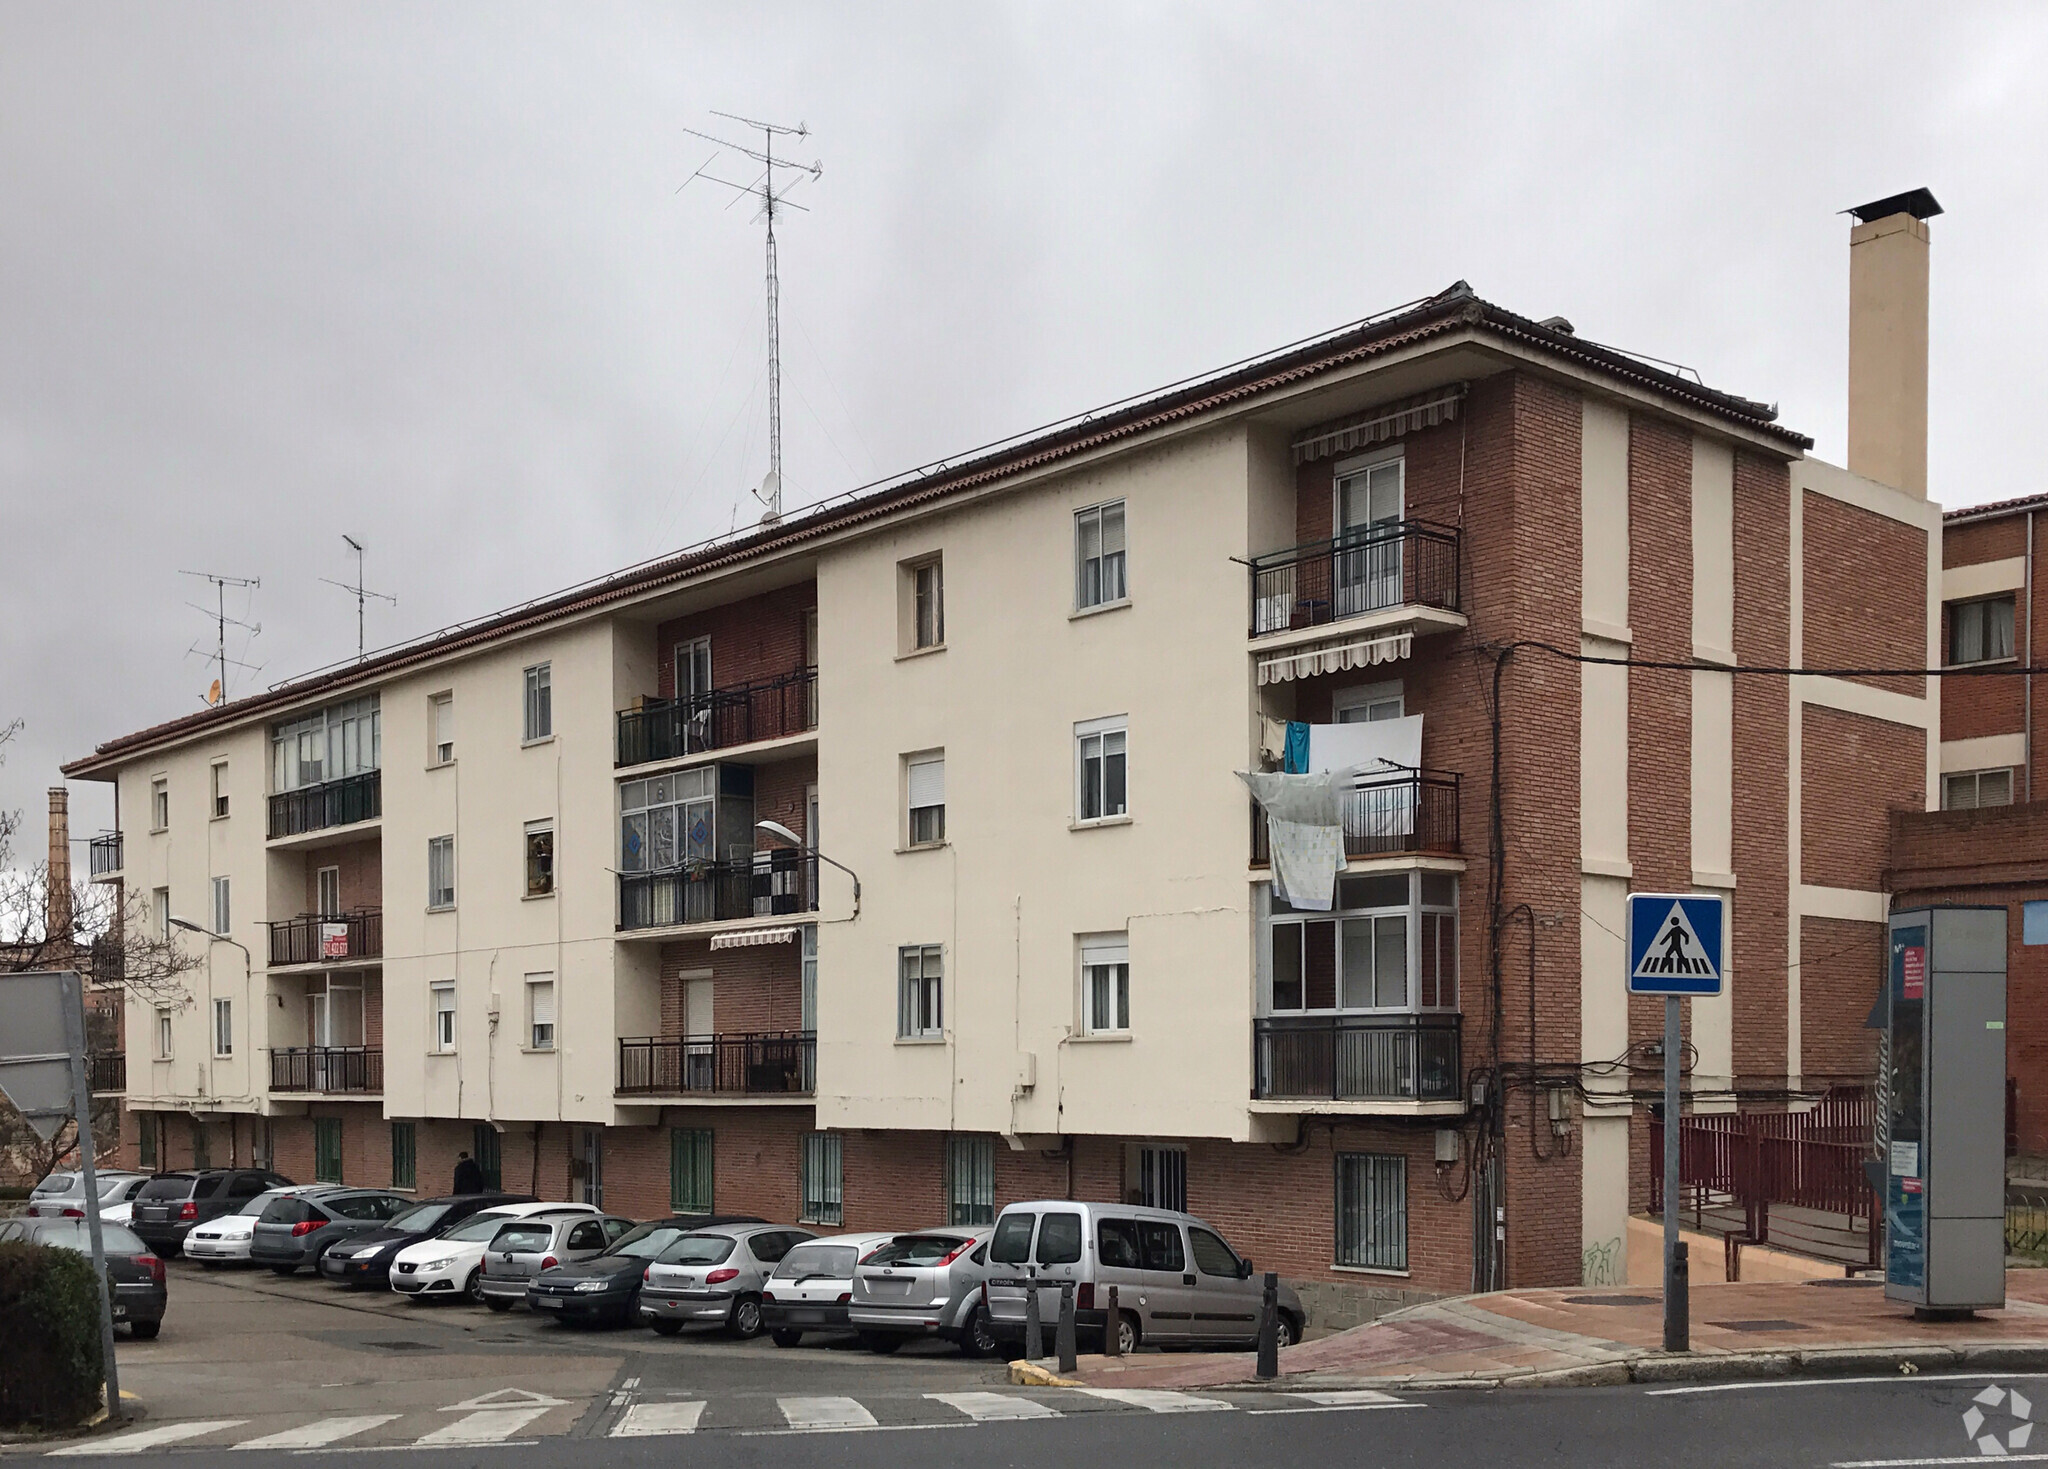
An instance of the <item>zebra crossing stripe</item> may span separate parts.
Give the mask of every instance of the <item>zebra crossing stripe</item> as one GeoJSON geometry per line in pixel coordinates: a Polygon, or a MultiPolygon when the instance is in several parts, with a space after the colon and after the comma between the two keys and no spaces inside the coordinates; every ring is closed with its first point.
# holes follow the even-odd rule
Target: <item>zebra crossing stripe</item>
{"type": "Polygon", "coordinates": [[[984,1391],[924,1394],[927,1399],[943,1403],[980,1422],[1057,1418],[1062,1416],[1057,1410],[1029,1398],[984,1391]]]}
{"type": "Polygon", "coordinates": [[[171,1423],[122,1435],[106,1440],[88,1440],[49,1452],[49,1456],[93,1456],[130,1454],[241,1426],[248,1420],[209,1420],[171,1423]]]}
{"type": "Polygon", "coordinates": [[[611,1437],[637,1437],[695,1433],[706,1406],[704,1401],[681,1401],[677,1402],[642,1402],[630,1407],[609,1432],[611,1437]]]}
{"type": "Polygon", "coordinates": [[[777,1399],[778,1405],[789,1427],[795,1429],[836,1429],[877,1427],[877,1421],[868,1409],[852,1398],[840,1396],[782,1397],[777,1399]]]}
{"type": "Polygon", "coordinates": [[[231,1446],[237,1450],[290,1450],[322,1447],[361,1433],[396,1419],[399,1414],[375,1414],[326,1418],[295,1428],[244,1441],[231,1446]]]}
{"type": "Polygon", "coordinates": [[[416,1446],[425,1447],[495,1443],[501,1442],[547,1412],[548,1405],[523,1407],[486,1408],[473,1411],[416,1441],[416,1446]]]}
{"type": "Polygon", "coordinates": [[[1289,1393],[1284,1396],[1328,1407],[1355,1406],[1377,1406],[1401,1404],[1402,1400],[1386,1392],[1374,1390],[1359,1389],[1318,1392],[1301,1392],[1289,1393]]]}
{"type": "Polygon", "coordinates": [[[1222,1410],[1232,1410],[1233,1405],[1226,1401],[1167,1390],[1143,1389],[1083,1388],[1075,1391],[1103,1400],[1140,1408],[1157,1413],[1222,1410]]]}

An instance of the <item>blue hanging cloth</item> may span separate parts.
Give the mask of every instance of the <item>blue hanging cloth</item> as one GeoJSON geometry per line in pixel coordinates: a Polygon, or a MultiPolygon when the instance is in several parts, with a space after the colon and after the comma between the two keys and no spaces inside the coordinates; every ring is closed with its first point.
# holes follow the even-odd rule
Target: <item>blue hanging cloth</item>
{"type": "Polygon", "coordinates": [[[1291,774],[1306,774],[1309,769],[1310,726],[1306,722],[1289,721],[1287,725],[1284,756],[1284,772],[1291,774]]]}

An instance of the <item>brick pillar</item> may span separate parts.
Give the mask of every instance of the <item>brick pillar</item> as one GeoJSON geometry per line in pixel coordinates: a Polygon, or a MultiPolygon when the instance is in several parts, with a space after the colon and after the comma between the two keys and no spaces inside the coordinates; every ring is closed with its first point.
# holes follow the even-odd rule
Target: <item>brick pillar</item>
{"type": "Polygon", "coordinates": [[[46,909],[46,938],[51,944],[64,944],[67,953],[50,955],[52,962],[61,962],[68,954],[73,918],[69,825],[68,820],[68,790],[58,785],[48,789],[49,816],[46,909]]]}

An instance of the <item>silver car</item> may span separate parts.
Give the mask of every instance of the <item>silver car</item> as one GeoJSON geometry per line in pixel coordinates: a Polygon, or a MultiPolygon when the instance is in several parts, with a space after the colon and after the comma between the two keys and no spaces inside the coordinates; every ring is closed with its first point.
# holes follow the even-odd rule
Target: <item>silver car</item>
{"type": "MultiPolygon", "coordinates": [[[[84,1218],[83,1172],[53,1172],[38,1183],[30,1195],[27,1212],[32,1217],[57,1218],[84,1218]]],[[[151,1175],[118,1170],[98,1170],[95,1179],[102,1211],[115,1204],[130,1201],[151,1175]]]]}
{"type": "Polygon", "coordinates": [[[720,1324],[741,1340],[758,1336],[763,1328],[761,1294],[772,1270],[795,1246],[815,1238],[811,1231],[775,1225],[736,1224],[704,1227],[676,1241],[645,1269],[639,1300],[639,1317],[661,1335],[675,1335],[685,1323],[720,1324]]]}
{"type": "Polygon", "coordinates": [[[901,1236],[868,1256],[854,1271],[848,1320],[872,1350],[889,1351],[915,1336],[936,1335],[957,1342],[969,1357],[991,1356],[998,1348],[982,1298],[981,1285],[988,1275],[987,1258],[991,1229],[941,1229],[901,1236]]]}
{"type": "Polygon", "coordinates": [[[529,1283],[544,1269],[592,1257],[635,1227],[634,1222],[621,1216],[545,1216],[505,1222],[488,1243],[482,1262],[477,1292],[493,1312],[508,1311],[525,1300],[529,1283]]]}

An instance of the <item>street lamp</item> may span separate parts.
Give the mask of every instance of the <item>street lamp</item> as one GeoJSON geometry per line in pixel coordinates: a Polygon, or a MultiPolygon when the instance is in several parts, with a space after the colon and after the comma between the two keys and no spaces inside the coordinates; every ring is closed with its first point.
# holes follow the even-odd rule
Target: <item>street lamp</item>
{"type": "MultiPolygon", "coordinates": [[[[227,934],[217,933],[187,919],[167,914],[167,922],[171,927],[191,932],[211,942],[226,942],[238,948],[244,955],[245,967],[243,1001],[252,1039],[256,1020],[252,1012],[253,957],[247,947],[227,934]]],[[[253,1091],[252,1057],[245,1055],[243,1062],[246,1090],[253,1091]]],[[[212,971],[209,948],[208,975],[208,993],[210,1002],[212,995],[212,971]]],[[[210,1014],[207,1018],[210,1025],[217,1025],[217,1018],[210,1014]]],[[[220,1038],[216,1035],[213,1040],[213,1047],[217,1050],[220,1038]]]]}
{"type": "Polygon", "coordinates": [[[861,904],[861,882],[857,874],[850,868],[814,848],[807,848],[805,842],[784,824],[771,820],[760,820],[755,823],[757,829],[800,850],[808,850],[811,855],[844,872],[852,879],[854,904],[852,918],[858,918],[861,904]]]}

